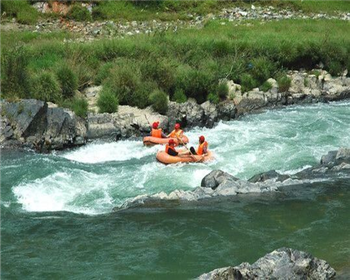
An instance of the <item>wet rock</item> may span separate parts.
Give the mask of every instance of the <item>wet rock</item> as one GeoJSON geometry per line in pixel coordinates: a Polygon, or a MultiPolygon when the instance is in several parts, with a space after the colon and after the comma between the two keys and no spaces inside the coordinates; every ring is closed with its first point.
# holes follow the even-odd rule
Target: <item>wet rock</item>
{"type": "Polygon", "coordinates": [[[335,270],[325,261],[314,257],[310,254],[305,252],[296,250],[289,248],[280,248],[264,256],[251,265],[248,263],[243,263],[238,266],[232,267],[226,267],[214,270],[198,277],[200,280],[223,279],[333,279],[336,274],[335,270]]]}
{"type": "Polygon", "coordinates": [[[232,101],[228,100],[223,102],[222,102],[217,105],[217,116],[218,120],[222,120],[227,121],[235,118],[236,114],[236,107],[234,103],[232,101]]]}
{"type": "Polygon", "coordinates": [[[329,151],[327,155],[323,155],[321,159],[320,163],[324,165],[328,165],[328,164],[332,163],[334,164],[336,159],[337,151],[329,151]]]}
{"type": "Polygon", "coordinates": [[[272,180],[280,182],[282,182],[290,178],[290,176],[288,175],[284,175],[279,173],[274,170],[270,170],[272,171],[265,172],[255,175],[248,180],[250,182],[255,183],[260,182],[264,182],[268,180],[272,180]]]}
{"type": "Polygon", "coordinates": [[[350,163],[350,149],[346,148],[340,148],[337,152],[336,157],[336,161],[345,162],[350,163]]]}
{"type": "Polygon", "coordinates": [[[206,188],[210,188],[214,190],[220,186],[232,184],[235,181],[239,180],[239,179],[223,171],[219,170],[214,170],[204,177],[201,182],[201,187],[206,188]]]}

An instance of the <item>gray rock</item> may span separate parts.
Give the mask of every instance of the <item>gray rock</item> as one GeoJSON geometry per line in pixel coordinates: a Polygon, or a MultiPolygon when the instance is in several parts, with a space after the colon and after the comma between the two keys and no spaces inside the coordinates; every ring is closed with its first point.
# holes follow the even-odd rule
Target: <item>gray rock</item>
{"type": "Polygon", "coordinates": [[[201,187],[206,188],[210,188],[214,190],[220,186],[222,187],[226,187],[231,184],[235,181],[239,180],[239,179],[223,171],[219,170],[214,170],[208,174],[202,179],[201,183],[201,187]]]}
{"type": "MultiPolygon", "coordinates": [[[[18,144],[37,149],[39,151],[47,151],[53,149],[61,149],[66,147],[85,144],[86,140],[86,127],[85,120],[76,116],[71,111],[53,106],[48,107],[47,102],[29,99],[24,99],[18,102],[4,102],[2,105],[2,113],[6,116],[7,122],[6,127],[2,130],[0,139],[4,142],[10,139],[17,140],[18,144]]],[[[15,143],[12,141],[8,144],[15,143]]]]}
{"type": "Polygon", "coordinates": [[[198,279],[203,280],[216,279],[214,280],[223,279],[333,279],[336,274],[335,270],[325,261],[314,257],[310,254],[302,251],[295,250],[288,248],[280,248],[264,256],[251,265],[248,263],[243,263],[235,267],[227,267],[214,270],[206,274],[199,276],[198,279]]]}
{"type": "Polygon", "coordinates": [[[345,148],[341,148],[337,151],[336,158],[337,161],[348,162],[350,163],[350,149],[345,148]]]}
{"type": "Polygon", "coordinates": [[[268,180],[272,180],[272,179],[279,182],[282,182],[290,178],[290,176],[288,175],[284,175],[279,173],[274,170],[270,170],[270,171],[257,174],[250,178],[248,181],[254,183],[260,182],[264,182],[268,180]]]}
{"type": "Polygon", "coordinates": [[[217,107],[218,113],[218,119],[221,120],[227,121],[235,118],[236,112],[236,108],[233,102],[231,101],[224,101],[226,102],[219,103],[217,107]]]}
{"type": "Polygon", "coordinates": [[[327,155],[323,155],[321,159],[320,163],[324,165],[327,165],[331,163],[335,163],[337,152],[338,151],[329,151],[327,155]]]}

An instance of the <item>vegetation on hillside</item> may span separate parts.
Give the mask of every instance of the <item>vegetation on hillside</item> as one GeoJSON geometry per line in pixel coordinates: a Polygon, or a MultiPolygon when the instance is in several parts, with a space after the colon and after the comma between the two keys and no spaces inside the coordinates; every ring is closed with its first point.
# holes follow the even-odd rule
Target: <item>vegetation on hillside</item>
{"type": "Polygon", "coordinates": [[[2,77],[1,81],[2,93],[5,98],[26,97],[35,97],[59,103],[62,99],[72,97],[76,88],[81,90],[89,84],[102,84],[109,94],[113,93],[120,104],[127,104],[143,108],[152,104],[157,107],[150,95],[154,92],[167,94],[171,99],[181,102],[191,97],[202,103],[209,98],[215,102],[220,98],[225,98],[226,91],[219,82],[225,78],[241,84],[244,91],[264,85],[268,78],[275,77],[284,88],[290,83],[284,73],[286,69],[313,69],[320,61],[331,74],[336,75],[346,69],[350,69],[350,28],[347,22],[335,20],[288,20],[262,24],[254,20],[248,25],[236,26],[232,23],[223,21],[210,21],[202,30],[182,30],[176,33],[165,33],[148,36],[142,35],[120,39],[94,41],[90,43],[62,43],[63,34],[31,34],[24,32],[2,32],[2,77]],[[36,89],[47,87],[47,90],[40,91],[36,89]],[[51,81],[52,87],[45,86],[51,81]]]}

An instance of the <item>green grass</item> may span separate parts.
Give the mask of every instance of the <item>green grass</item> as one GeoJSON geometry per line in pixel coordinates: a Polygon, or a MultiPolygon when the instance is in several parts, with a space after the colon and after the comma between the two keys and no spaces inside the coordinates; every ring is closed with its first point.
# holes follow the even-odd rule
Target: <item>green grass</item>
{"type": "MultiPolygon", "coordinates": [[[[244,25],[236,26],[232,23],[223,21],[209,21],[202,30],[189,29],[181,30],[176,33],[167,33],[137,36],[111,40],[103,39],[89,43],[63,43],[66,33],[50,35],[34,35],[23,32],[2,32],[2,66],[11,51],[22,44],[26,53],[26,66],[23,70],[30,79],[43,71],[55,73],[56,69],[63,64],[68,65],[78,77],[78,88],[82,89],[95,81],[110,89],[118,98],[120,103],[142,107],[150,105],[149,96],[151,92],[159,90],[169,95],[172,100],[178,99],[178,92],[184,93],[186,97],[194,97],[200,102],[206,101],[209,94],[219,94],[221,90],[218,85],[220,79],[227,78],[241,84],[245,90],[260,86],[270,77],[278,78],[283,76],[286,69],[312,69],[321,61],[333,75],[350,67],[350,26],[348,22],[337,20],[287,20],[262,24],[258,21],[250,21],[250,26],[244,25]]],[[[13,97],[14,92],[2,92],[8,98],[13,97]]],[[[282,79],[286,88],[288,83],[282,79]]],[[[17,79],[6,79],[11,82],[17,79]]]]}

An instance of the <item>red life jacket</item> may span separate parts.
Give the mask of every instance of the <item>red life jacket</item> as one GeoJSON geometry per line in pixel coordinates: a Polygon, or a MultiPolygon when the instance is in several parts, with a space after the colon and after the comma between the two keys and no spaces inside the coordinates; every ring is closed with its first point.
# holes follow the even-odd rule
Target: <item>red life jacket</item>
{"type": "Polygon", "coordinates": [[[205,146],[207,150],[208,148],[208,144],[205,140],[203,143],[199,145],[197,151],[197,155],[203,155],[204,153],[204,148],[205,146]]]}

